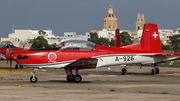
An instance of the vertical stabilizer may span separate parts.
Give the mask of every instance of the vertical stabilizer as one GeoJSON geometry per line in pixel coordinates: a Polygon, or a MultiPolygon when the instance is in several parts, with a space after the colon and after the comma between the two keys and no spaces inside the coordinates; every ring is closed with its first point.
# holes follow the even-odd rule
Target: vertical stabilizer
{"type": "Polygon", "coordinates": [[[144,28],[141,41],[141,48],[145,51],[160,53],[162,53],[162,51],[160,39],[157,25],[155,24],[150,23],[146,23],[144,26],[144,28]]]}
{"type": "Polygon", "coordinates": [[[115,45],[114,43],[115,47],[119,47],[123,46],[120,42],[120,38],[119,29],[116,29],[115,32],[115,45]]]}

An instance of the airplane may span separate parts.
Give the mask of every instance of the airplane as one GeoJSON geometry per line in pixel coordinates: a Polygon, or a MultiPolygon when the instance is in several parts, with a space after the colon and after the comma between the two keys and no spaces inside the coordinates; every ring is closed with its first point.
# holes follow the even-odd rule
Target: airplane
{"type": "MultiPolygon", "coordinates": [[[[12,42],[8,41],[4,41],[0,43],[0,60],[4,60],[7,58],[4,57],[5,55],[15,51],[19,51],[24,49],[14,46],[12,42]],[[11,48],[12,49],[9,48],[10,46],[11,48]]],[[[18,64],[17,65],[16,63],[15,68],[18,69],[18,64]]],[[[20,66],[20,68],[23,68],[23,66],[20,66]]]]}
{"type": "Polygon", "coordinates": [[[9,54],[5,55],[5,58],[17,61],[18,64],[24,66],[33,68],[33,72],[31,72],[32,76],[31,75],[30,80],[32,83],[36,83],[38,79],[36,75],[34,74],[38,71],[43,71],[47,69],[45,68],[57,68],[64,69],[67,75],[66,79],[67,79],[68,82],[75,82],[77,83],[82,81],[82,76],[77,72],[82,69],[93,69],[105,66],[121,65],[125,65],[125,66],[122,70],[122,74],[126,74],[127,69],[126,69],[128,64],[151,64],[152,69],[150,71],[151,75],[157,74],[159,73],[159,69],[160,68],[156,67],[157,63],[160,63],[168,61],[176,60],[180,59],[180,57],[176,57],[168,58],[167,56],[172,55],[170,54],[164,54],[162,51],[159,34],[157,25],[155,24],[149,23],[145,23],[142,38],[140,42],[138,43],[133,44],[125,46],[117,47],[112,47],[99,45],[92,42],[79,40],[71,40],[62,42],[55,47],[57,48],[49,49],[42,49],[28,50],[13,52],[9,54]]]}

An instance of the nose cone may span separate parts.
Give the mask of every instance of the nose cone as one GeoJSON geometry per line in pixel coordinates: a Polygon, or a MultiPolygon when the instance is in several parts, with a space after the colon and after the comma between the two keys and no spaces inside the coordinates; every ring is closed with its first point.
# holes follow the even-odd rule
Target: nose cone
{"type": "Polygon", "coordinates": [[[8,59],[12,59],[12,53],[5,55],[5,58],[8,59]]]}

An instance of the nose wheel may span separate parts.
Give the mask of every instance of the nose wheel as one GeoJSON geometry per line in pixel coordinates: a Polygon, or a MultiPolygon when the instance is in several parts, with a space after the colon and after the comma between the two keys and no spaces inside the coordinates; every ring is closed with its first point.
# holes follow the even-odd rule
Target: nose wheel
{"type": "Polygon", "coordinates": [[[41,69],[43,68],[39,69],[33,69],[33,72],[31,72],[32,76],[30,78],[30,82],[32,83],[36,83],[38,80],[37,75],[36,77],[35,72],[40,71],[46,71],[46,69],[41,69]]]}
{"type": "Polygon", "coordinates": [[[30,79],[31,83],[36,83],[38,80],[39,79],[35,76],[31,76],[30,79]]]}

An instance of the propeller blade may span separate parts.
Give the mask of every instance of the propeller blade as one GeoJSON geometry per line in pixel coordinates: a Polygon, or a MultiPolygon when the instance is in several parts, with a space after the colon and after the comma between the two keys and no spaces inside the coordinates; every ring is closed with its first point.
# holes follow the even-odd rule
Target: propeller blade
{"type": "Polygon", "coordinates": [[[9,53],[13,52],[11,50],[11,48],[10,43],[8,43],[9,49],[9,53]]]}
{"type": "Polygon", "coordinates": [[[10,74],[11,74],[12,62],[12,60],[10,60],[10,74]]]}

